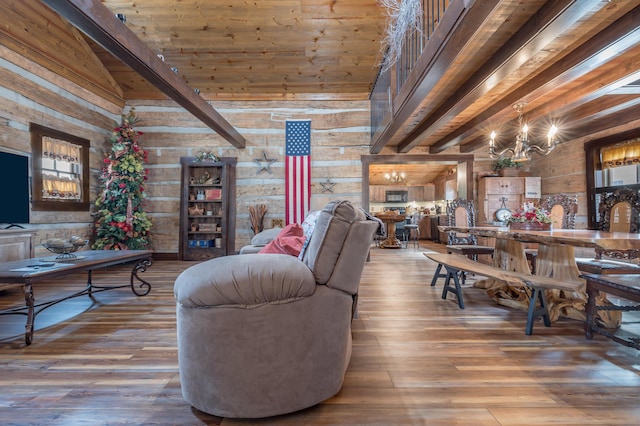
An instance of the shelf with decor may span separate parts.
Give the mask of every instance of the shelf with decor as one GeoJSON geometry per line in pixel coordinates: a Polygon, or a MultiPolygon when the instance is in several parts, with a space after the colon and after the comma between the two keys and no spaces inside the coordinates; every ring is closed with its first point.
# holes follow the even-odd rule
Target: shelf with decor
{"type": "Polygon", "coordinates": [[[235,168],[237,160],[235,157],[224,157],[199,161],[197,157],[181,157],[182,179],[180,225],[180,247],[179,254],[181,260],[203,260],[233,254],[235,250],[235,168]]]}

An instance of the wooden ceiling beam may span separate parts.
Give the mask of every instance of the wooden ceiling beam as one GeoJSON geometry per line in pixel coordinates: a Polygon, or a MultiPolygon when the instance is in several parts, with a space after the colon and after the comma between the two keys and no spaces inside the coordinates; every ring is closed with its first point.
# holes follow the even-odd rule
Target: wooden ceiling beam
{"type": "Polygon", "coordinates": [[[479,136],[468,142],[462,145],[460,145],[459,149],[461,153],[471,153],[485,146],[488,151],[488,138],[485,134],[485,136],[479,136]]]}
{"type": "Polygon", "coordinates": [[[640,117],[640,104],[637,102],[630,102],[624,105],[628,107],[622,110],[618,110],[613,114],[602,116],[598,116],[592,119],[575,123],[576,125],[565,130],[572,135],[572,138],[577,138],[586,136],[604,131],[633,122],[637,122],[640,117]]]}
{"type": "Polygon", "coordinates": [[[459,54],[461,46],[476,35],[478,29],[500,2],[499,0],[489,0],[481,2],[474,2],[469,7],[469,2],[451,2],[434,32],[430,41],[426,46],[403,88],[408,87],[406,97],[397,100],[398,108],[389,126],[377,134],[370,147],[370,153],[378,154],[395,134],[402,130],[428,94],[435,87],[459,54]],[[459,24],[464,21],[464,25],[459,24]]]}
{"type": "Polygon", "coordinates": [[[571,123],[571,127],[582,127],[593,120],[613,114],[616,114],[636,105],[640,105],[640,97],[633,95],[618,95],[614,96],[604,96],[583,105],[567,114],[562,115],[562,120],[571,123]]]}
{"type": "MultiPolygon", "coordinates": [[[[640,34],[640,6],[611,25],[545,71],[528,81],[516,90],[498,101],[468,122],[434,144],[429,149],[429,153],[436,154],[458,144],[463,140],[473,136],[484,123],[491,119],[495,120],[500,113],[506,117],[513,116],[513,104],[525,99],[532,100],[573,81],[578,78],[587,74],[597,67],[611,60],[611,55],[620,55],[636,44],[640,34]]],[[[601,96],[622,85],[618,83],[614,86],[607,85],[594,92],[589,92],[591,96],[601,96]]],[[[571,108],[590,100],[577,96],[572,102],[567,103],[566,98],[562,100],[565,106],[564,111],[570,110],[566,106],[571,104],[571,108]]],[[[533,119],[537,114],[530,110],[526,116],[533,119]]],[[[466,145],[473,146],[478,142],[476,138],[466,145]]],[[[617,72],[624,75],[627,71],[621,68],[617,72]]],[[[610,79],[618,78],[613,74],[609,74],[610,79]]],[[[627,83],[634,78],[626,78],[627,83]]],[[[470,152],[467,147],[465,151],[470,152]]]]}
{"type": "MultiPolygon", "coordinates": [[[[563,116],[563,121],[570,123],[570,127],[562,127],[562,134],[567,135],[569,139],[576,139],[613,128],[631,122],[638,120],[640,109],[640,98],[630,95],[626,96],[620,96],[600,97],[588,104],[583,108],[579,108],[563,116]]],[[[470,153],[475,151],[484,147],[488,149],[488,135],[483,135],[475,138],[469,142],[460,146],[460,153],[470,153]]]]}
{"type": "Polygon", "coordinates": [[[98,0],[41,0],[49,7],[97,43],[172,99],[237,148],[243,148],[247,145],[244,137],[230,124],[208,103],[163,62],[124,24],[105,6],[98,0]]]}
{"type": "Polygon", "coordinates": [[[523,62],[530,59],[544,49],[546,45],[552,42],[557,35],[562,33],[592,9],[587,5],[583,8],[575,4],[573,0],[563,0],[548,3],[531,17],[520,30],[511,37],[507,43],[468,80],[433,113],[413,129],[398,145],[398,152],[407,152],[419,145],[420,140],[428,137],[446,125],[453,119],[500,84],[504,78],[515,72],[523,66],[523,62]]]}

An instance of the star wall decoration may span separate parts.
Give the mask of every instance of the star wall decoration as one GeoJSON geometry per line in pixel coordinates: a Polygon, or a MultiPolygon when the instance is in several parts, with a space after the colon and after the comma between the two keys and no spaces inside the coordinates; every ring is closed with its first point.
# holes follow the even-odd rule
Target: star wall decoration
{"type": "Polygon", "coordinates": [[[277,159],[269,158],[267,156],[266,151],[262,151],[262,158],[257,158],[252,161],[257,162],[258,168],[255,174],[259,174],[264,171],[268,172],[269,174],[273,174],[270,168],[273,163],[277,161],[277,159]]]}
{"type": "Polygon", "coordinates": [[[322,187],[322,192],[324,193],[328,192],[333,193],[333,187],[337,184],[333,182],[331,182],[330,178],[327,178],[325,182],[320,182],[320,184],[322,187]]]}

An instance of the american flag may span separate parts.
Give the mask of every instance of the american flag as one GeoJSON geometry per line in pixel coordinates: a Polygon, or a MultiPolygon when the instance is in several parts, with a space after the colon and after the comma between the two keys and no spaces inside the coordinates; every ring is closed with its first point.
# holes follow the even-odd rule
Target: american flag
{"type": "Polygon", "coordinates": [[[292,121],[286,120],[286,151],[285,174],[285,183],[286,209],[285,220],[287,225],[293,223],[302,223],[306,215],[310,208],[311,188],[311,183],[310,170],[311,172],[310,120],[292,121]]]}

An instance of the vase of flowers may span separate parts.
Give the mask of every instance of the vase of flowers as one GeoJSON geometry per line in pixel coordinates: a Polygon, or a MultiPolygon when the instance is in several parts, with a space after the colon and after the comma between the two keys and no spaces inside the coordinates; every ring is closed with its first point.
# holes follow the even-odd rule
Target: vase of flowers
{"type": "Polygon", "coordinates": [[[505,220],[510,229],[515,230],[547,231],[551,230],[552,224],[552,220],[548,212],[543,208],[536,206],[532,203],[526,202],[522,208],[515,211],[510,217],[505,220]]]}

